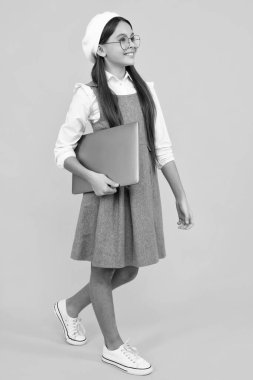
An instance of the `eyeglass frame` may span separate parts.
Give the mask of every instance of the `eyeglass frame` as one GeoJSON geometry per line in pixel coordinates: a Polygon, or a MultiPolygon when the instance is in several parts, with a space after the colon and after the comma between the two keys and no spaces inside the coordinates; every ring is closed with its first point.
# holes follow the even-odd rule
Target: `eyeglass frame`
{"type": "MultiPolygon", "coordinates": [[[[129,42],[131,39],[132,38],[136,36],[137,36],[139,37],[139,41],[140,41],[140,36],[135,34],[131,37],[125,36],[128,38],[128,47],[125,49],[123,49],[121,45],[121,41],[107,42],[100,45],[107,44],[116,43],[120,43],[120,45],[123,51],[127,50],[129,48],[130,44],[130,42],[129,42]]],[[[137,47],[138,48],[140,45],[137,47]]]]}

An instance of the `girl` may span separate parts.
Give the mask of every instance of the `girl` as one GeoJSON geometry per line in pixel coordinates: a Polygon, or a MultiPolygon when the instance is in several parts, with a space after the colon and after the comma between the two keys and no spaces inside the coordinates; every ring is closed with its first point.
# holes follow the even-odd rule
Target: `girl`
{"type": "Polygon", "coordinates": [[[65,122],[60,129],[54,151],[57,165],[89,181],[94,191],[83,195],[71,255],[71,259],[91,261],[90,282],[76,294],[69,298],[58,301],[54,306],[54,311],[62,324],[66,340],[70,344],[81,345],[87,342],[86,332],[78,315],[91,302],[104,338],[102,360],[117,367],[130,374],[143,375],[151,373],[153,368],[127,340],[123,341],[116,326],[112,290],[134,279],[138,273],[139,267],[154,264],[166,256],[164,241],[161,202],[156,168],[161,169],[175,196],[179,228],[190,229],[193,225],[193,217],[179,178],[170,140],[157,96],[152,83],[144,81],[134,67],[136,52],[140,44],[140,37],[134,33],[131,23],[113,11],[95,15],[88,25],[82,43],[85,55],[94,65],[91,73],[92,81],[86,84],[77,83],[65,122]],[[138,120],[139,128],[139,144],[140,174],[139,183],[122,187],[102,173],[97,173],[87,169],[77,160],[74,150],[81,136],[91,127],[93,132],[138,120]]]}

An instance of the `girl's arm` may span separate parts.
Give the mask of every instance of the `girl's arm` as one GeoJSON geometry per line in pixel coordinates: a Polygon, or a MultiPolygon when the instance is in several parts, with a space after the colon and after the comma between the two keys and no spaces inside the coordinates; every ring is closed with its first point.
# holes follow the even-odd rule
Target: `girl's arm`
{"type": "Polygon", "coordinates": [[[70,157],[77,157],[74,150],[77,145],[79,140],[86,131],[87,128],[92,126],[91,125],[88,119],[90,114],[90,110],[92,101],[89,91],[90,89],[87,85],[77,84],[76,83],[73,96],[66,116],[65,121],[61,126],[58,134],[54,149],[54,153],[56,164],[61,169],[65,168],[64,164],[66,159],[70,157]]]}
{"type": "Polygon", "coordinates": [[[179,229],[188,230],[192,228],[194,224],[193,219],[193,214],[190,207],[183,188],[176,165],[174,160],[165,164],[161,169],[163,174],[170,186],[175,197],[176,201],[176,207],[179,219],[177,223],[179,229]]]}
{"type": "Polygon", "coordinates": [[[91,124],[89,120],[91,116],[91,106],[94,100],[94,95],[89,86],[88,86],[79,83],[74,86],[76,90],[68,110],[65,121],[62,125],[58,134],[54,149],[55,160],[58,167],[60,168],[64,168],[70,172],[90,182],[95,193],[97,196],[115,193],[117,190],[118,184],[102,173],[97,173],[90,170],[80,163],[76,156],[75,149],[79,140],[88,128],[92,130],[91,124]]]}
{"type": "Polygon", "coordinates": [[[159,100],[154,87],[154,82],[147,82],[155,104],[157,113],[155,123],[155,143],[156,153],[158,160],[157,166],[160,170],[166,163],[175,159],[172,147],[172,143],[168,132],[163,114],[159,100]]]}
{"type": "Polygon", "coordinates": [[[175,197],[176,201],[182,201],[185,197],[186,199],[186,195],[181,182],[177,168],[174,160],[171,161],[162,166],[161,170],[163,174],[170,186],[173,193],[175,197]]]}
{"type": "Polygon", "coordinates": [[[84,166],[78,161],[76,157],[70,156],[64,160],[64,168],[69,171],[73,174],[85,179],[86,180],[91,183],[95,177],[95,172],[90,170],[84,166]]]}
{"type": "Polygon", "coordinates": [[[176,200],[176,206],[178,214],[179,219],[178,224],[180,229],[188,229],[192,228],[193,224],[193,215],[187,200],[185,192],[183,188],[175,162],[175,159],[172,147],[172,144],[166,125],[161,107],[158,97],[154,88],[154,82],[148,83],[156,106],[157,114],[155,125],[155,143],[158,160],[158,169],[160,169],[169,184],[174,195],[176,200]]]}
{"type": "Polygon", "coordinates": [[[181,199],[185,197],[185,193],[183,189],[175,163],[175,159],[172,147],[172,143],[168,132],[163,114],[159,100],[156,92],[154,86],[154,82],[147,82],[151,91],[156,106],[157,114],[155,124],[155,143],[156,151],[158,159],[158,169],[160,169],[171,187],[176,199],[181,199]]]}
{"type": "Polygon", "coordinates": [[[64,122],[61,126],[58,134],[54,149],[55,160],[58,167],[62,169],[64,168],[74,174],[89,181],[93,180],[94,172],[83,166],[76,158],[75,149],[80,139],[88,126],[91,126],[88,119],[90,113],[90,109],[92,101],[91,92],[89,87],[79,83],[77,83],[74,88],[74,93],[64,122]]]}

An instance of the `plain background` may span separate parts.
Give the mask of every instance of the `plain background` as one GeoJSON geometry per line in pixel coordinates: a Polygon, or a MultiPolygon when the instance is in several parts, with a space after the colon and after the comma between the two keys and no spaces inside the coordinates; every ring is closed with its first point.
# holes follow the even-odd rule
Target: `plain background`
{"type": "Polygon", "coordinates": [[[149,379],[202,380],[252,379],[253,330],[252,287],[252,113],[253,83],[252,24],[253,6],[251,0],[92,1],[1,1],[1,137],[0,141],[1,207],[1,311],[1,372],[5,379],[64,379],[102,378],[119,379],[126,375],[119,370],[101,362],[103,338],[91,305],[81,312],[89,343],[82,347],[73,347],[64,342],[62,328],[53,313],[53,302],[71,296],[89,281],[90,263],[70,260],[70,252],[82,196],[71,194],[71,174],[55,166],[53,150],[59,129],[65,118],[75,83],[89,81],[91,65],[85,58],[81,48],[81,42],[87,24],[94,15],[108,10],[116,12],[130,20],[136,33],[141,35],[141,46],[137,54],[135,66],[145,80],[154,82],[171,138],[179,174],[194,216],[195,225],[189,232],[177,229],[178,218],[173,194],[163,175],[159,173],[167,257],[157,264],[141,268],[136,279],[114,291],[115,310],[120,334],[139,350],[140,354],[156,367],[149,379]]]}

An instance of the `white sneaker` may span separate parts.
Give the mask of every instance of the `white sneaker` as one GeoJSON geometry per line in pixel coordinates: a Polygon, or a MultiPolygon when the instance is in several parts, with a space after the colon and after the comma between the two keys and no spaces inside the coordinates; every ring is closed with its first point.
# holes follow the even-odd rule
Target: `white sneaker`
{"type": "Polygon", "coordinates": [[[118,349],[114,350],[109,350],[104,343],[103,348],[102,361],[107,362],[105,363],[111,364],[130,374],[137,375],[145,375],[150,374],[153,370],[153,368],[150,363],[149,363],[141,357],[139,356],[138,352],[135,347],[130,346],[127,338],[126,342],[121,345],[118,349]]]}
{"type": "Polygon", "coordinates": [[[54,311],[61,323],[63,328],[66,340],[69,344],[76,345],[82,345],[86,343],[87,339],[85,335],[86,332],[84,327],[82,326],[81,322],[81,318],[77,317],[78,318],[73,318],[68,315],[67,313],[66,306],[66,300],[64,299],[59,301],[54,304],[54,311]]]}

